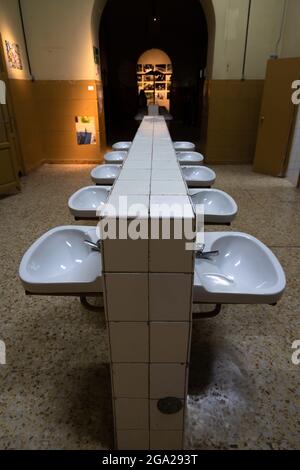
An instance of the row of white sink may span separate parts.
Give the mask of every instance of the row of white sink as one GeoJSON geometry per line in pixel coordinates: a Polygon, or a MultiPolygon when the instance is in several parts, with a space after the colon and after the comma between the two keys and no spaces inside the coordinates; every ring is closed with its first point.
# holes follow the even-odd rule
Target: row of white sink
{"type": "MultiPolygon", "coordinates": [[[[216,189],[194,188],[189,190],[189,194],[194,205],[203,205],[204,213],[204,219],[205,223],[218,224],[230,224],[237,215],[238,209],[237,205],[233,198],[226,193],[216,189]]],[[[107,201],[111,190],[111,186],[87,186],[74,193],[70,198],[68,204],[71,214],[78,220],[91,219],[95,219],[99,218],[99,212],[101,208],[107,201]]]]}
{"type": "MultiPolygon", "coordinates": [[[[214,171],[204,166],[196,165],[190,165],[186,166],[181,166],[182,172],[185,179],[189,187],[211,187],[214,183],[216,179],[216,175],[214,171]]],[[[119,164],[103,164],[105,165],[100,165],[94,168],[91,173],[91,177],[94,183],[98,185],[112,185],[119,175],[123,166],[119,164]]]]}
{"type": "MultiPolygon", "coordinates": [[[[205,251],[219,250],[219,256],[208,260],[196,258],[195,263],[194,289],[193,296],[194,302],[209,303],[251,303],[274,304],[280,299],[285,287],[285,276],[280,264],[272,252],[263,244],[252,236],[236,232],[206,232],[205,237],[205,251]]],[[[21,280],[26,291],[31,294],[68,295],[99,294],[103,291],[101,254],[83,241],[97,242],[96,228],[88,226],[64,226],[52,229],[37,240],[24,255],[19,270],[21,280]]]]}
{"type": "MultiPolygon", "coordinates": [[[[285,288],[285,277],[282,267],[273,253],[263,244],[252,236],[236,232],[205,232],[205,251],[218,251],[219,255],[208,259],[196,258],[195,263],[194,290],[193,297],[195,302],[206,303],[253,303],[274,304],[279,300],[285,288]]],[[[77,295],[99,294],[103,290],[101,253],[85,243],[86,239],[96,244],[98,240],[95,227],[62,226],[52,229],[37,240],[26,252],[21,262],[19,272],[22,283],[28,294],[77,295]]],[[[182,170],[190,187],[189,194],[193,204],[204,204],[205,222],[218,224],[231,223],[239,210],[234,200],[221,190],[202,188],[208,184],[198,184],[198,188],[192,188],[200,170],[206,167],[198,166],[183,166],[182,170]]],[[[77,191],[69,200],[69,208],[74,217],[97,219],[97,211],[108,199],[112,183],[121,170],[121,165],[102,165],[92,171],[91,176],[94,181],[101,172],[101,186],[88,186],[77,191]]],[[[206,170],[213,173],[210,186],[215,180],[216,174],[207,168],[206,170]]],[[[120,150],[117,143],[116,150],[120,150]]]]}

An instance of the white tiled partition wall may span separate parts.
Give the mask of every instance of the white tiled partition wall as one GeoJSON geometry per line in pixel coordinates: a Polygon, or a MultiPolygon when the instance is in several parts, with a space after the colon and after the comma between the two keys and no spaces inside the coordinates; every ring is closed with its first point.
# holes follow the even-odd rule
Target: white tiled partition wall
{"type": "MultiPolygon", "coordinates": [[[[103,244],[103,266],[105,290],[106,317],[109,335],[116,448],[121,449],[183,449],[184,423],[191,330],[191,318],[194,252],[186,250],[186,240],[174,238],[171,230],[171,238],[145,239],[104,239],[103,244]],[[178,412],[167,414],[159,410],[158,402],[167,397],[172,397],[180,400],[182,407],[178,412]]],[[[187,204],[188,210],[184,216],[174,213],[171,228],[177,222],[183,224],[185,218],[194,224],[194,215],[166,124],[163,118],[145,117],[138,131],[120,175],[113,188],[108,204],[113,204],[117,209],[117,224],[127,216],[127,227],[138,214],[137,223],[142,222],[147,227],[150,235],[154,221],[158,224],[160,235],[165,214],[155,211],[155,204],[187,204]],[[128,196],[128,208],[119,206],[119,196],[128,196]],[[142,204],[145,209],[143,213],[130,204],[142,204]]],[[[102,216],[111,214],[108,205],[102,216]]]]}

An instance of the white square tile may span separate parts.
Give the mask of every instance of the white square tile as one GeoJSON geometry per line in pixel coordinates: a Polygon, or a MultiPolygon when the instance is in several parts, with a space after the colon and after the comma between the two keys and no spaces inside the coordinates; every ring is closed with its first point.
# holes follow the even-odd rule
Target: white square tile
{"type": "MultiPolygon", "coordinates": [[[[184,408],[182,408],[178,413],[172,414],[165,414],[160,412],[157,406],[158,402],[157,400],[150,400],[150,430],[176,430],[183,431],[184,408]]],[[[173,396],[175,395],[170,395],[173,396]]]]}
{"type": "Polygon", "coordinates": [[[168,169],[166,170],[173,169],[178,169],[179,167],[178,162],[174,159],[168,161],[156,159],[155,158],[152,162],[152,168],[155,169],[168,169]]]}
{"type": "Polygon", "coordinates": [[[165,364],[150,364],[150,399],[159,399],[165,397],[172,396],[183,399],[185,398],[186,387],[187,373],[187,364],[176,364],[169,363],[165,364]]]}
{"type": "Polygon", "coordinates": [[[163,218],[165,217],[170,218],[179,218],[194,219],[194,214],[193,207],[188,196],[186,195],[150,195],[150,218],[163,218]]]}
{"type": "Polygon", "coordinates": [[[149,328],[147,323],[129,322],[108,322],[109,330],[110,345],[111,357],[111,361],[118,363],[145,363],[149,361],[149,328]]]}
{"type": "Polygon", "coordinates": [[[187,250],[186,240],[176,240],[172,239],[168,240],[161,240],[149,239],[149,271],[153,273],[193,273],[194,269],[194,252],[187,250]]]}
{"type": "Polygon", "coordinates": [[[164,162],[170,161],[174,161],[175,157],[173,153],[168,151],[156,150],[157,151],[153,151],[152,160],[153,161],[166,161],[164,162]]]}
{"type": "MultiPolygon", "coordinates": [[[[114,220],[105,219],[104,222],[108,222],[110,239],[102,237],[103,272],[111,272],[116,273],[120,272],[133,273],[143,273],[149,271],[149,256],[148,252],[149,246],[149,239],[141,239],[140,235],[149,235],[143,232],[148,232],[148,219],[139,219],[129,220],[119,219],[114,226],[114,220]],[[114,239],[115,234],[118,238],[114,239]]],[[[106,233],[107,231],[104,227],[106,233]]]]}
{"type": "Polygon", "coordinates": [[[149,317],[150,321],[191,321],[191,306],[192,298],[193,278],[193,274],[165,274],[151,273],[149,276],[149,317]]]}
{"type": "Polygon", "coordinates": [[[112,366],[113,394],[114,397],[121,398],[148,398],[149,382],[149,364],[130,364],[126,363],[120,364],[113,363],[112,366]]]}
{"type": "Polygon", "coordinates": [[[188,361],[189,348],[190,344],[190,329],[191,323],[187,322],[177,322],[179,323],[171,322],[150,322],[150,363],[184,363],[188,361]]]}
{"type": "Polygon", "coordinates": [[[120,181],[126,180],[128,181],[132,180],[139,181],[143,181],[150,182],[151,175],[151,171],[148,169],[146,169],[124,168],[121,172],[121,173],[118,179],[120,181]]]}
{"type": "Polygon", "coordinates": [[[149,430],[117,430],[117,446],[118,450],[149,450],[149,430]]]}
{"type": "Polygon", "coordinates": [[[165,181],[153,180],[151,183],[151,195],[186,195],[187,193],[187,189],[183,181],[165,181]]]}
{"type": "Polygon", "coordinates": [[[144,169],[151,169],[152,164],[151,161],[152,160],[147,161],[143,161],[132,159],[127,159],[124,164],[123,167],[125,169],[129,168],[144,169]]]}
{"type": "Polygon", "coordinates": [[[111,194],[112,196],[129,195],[145,195],[149,194],[150,190],[150,182],[148,181],[133,181],[121,180],[117,180],[117,181],[114,186],[111,194]]]}
{"type": "Polygon", "coordinates": [[[107,273],[105,277],[106,301],[107,305],[107,315],[108,321],[137,321],[148,322],[148,274],[118,273],[107,273]]]}
{"type": "Polygon", "coordinates": [[[108,201],[101,210],[101,217],[112,217],[125,218],[123,217],[133,218],[137,217],[142,218],[149,218],[149,210],[150,204],[149,199],[149,195],[111,195],[108,201]]]}
{"type": "Polygon", "coordinates": [[[131,429],[136,430],[147,430],[149,426],[149,403],[147,399],[136,399],[118,398],[114,400],[115,414],[115,420],[117,432],[120,430],[127,430],[131,429]]]}
{"type": "Polygon", "coordinates": [[[152,170],[151,177],[152,181],[157,181],[155,180],[162,181],[182,181],[182,176],[180,171],[179,168],[169,169],[165,169],[153,168],[152,170]]]}
{"type": "Polygon", "coordinates": [[[168,430],[170,431],[164,430],[151,430],[150,433],[150,450],[183,450],[183,431],[168,430]]]}

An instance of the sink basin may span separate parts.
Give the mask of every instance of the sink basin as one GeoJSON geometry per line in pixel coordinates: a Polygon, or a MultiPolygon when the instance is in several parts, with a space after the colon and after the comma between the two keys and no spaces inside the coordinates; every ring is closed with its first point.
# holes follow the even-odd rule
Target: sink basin
{"type": "Polygon", "coordinates": [[[102,292],[102,270],[100,253],[94,250],[83,242],[88,239],[93,242],[97,242],[96,228],[71,226],[62,226],[50,230],[33,243],[23,256],[19,269],[19,275],[24,288],[28,292],[34,294],[69,294],[94,293],[102,292]]]}
{"type": "Polygon", "coordinates": [[[91,171],[91,177],[95,184],[102,185],[112,185],[117,177],[119,176],[122,167],[119,165],[100,165],[96,167],[91,171]]]}
{"type": "Polygon", "coordinates": [[[208,303],[274,304],[281,298],[286,284],[284,271],[276,257],[265,245],[255,238],[246,234],[235,232],[220,232],[216,233],[208,232],[204,235],[205,245],[205,251],[219,250],[219,255],[208,260],[196,258],[195,265],[194,288],[193,296],[195,302],[208,303]]]}
{"type": "Polygon", "coordinates": [[[226,193],[222,191],[215,189],[190,189],[189,192],[193,205],[201,204],[204,205],[204,221],[207,223],[215,223],[228,224],[232,222],[236,216],[238,209],[237,205],[232,197],[226,193]]]}
{"type": "Polygon", "coordinates": [[[68,202],[68,206],[71,213],[74,217],[81,218],[97,218],[97,210],[104,206],[108,199],[110,192],[111,186],[89,186],[80,189],[71,196],[68,202]]]}
{"type": "Polygon", "coordinates": [[[109,152],[104,155],[104,159],[106,163],[113,164],[123,164],[127,156],[128,152],[124,151],[112,151],[114,152],[109,152]]]}
{"type": "Polygon", "coordinates": [[[130,141],[121,141],[123,142],[118,142],[112,145],[112,149],[118,151],[128,151],[130,148],[132,144],[132,142],[130,141]]]}
{"type": "Polygon", "coordinates": [[[195,150],[195,146],[192,142],[180,141],[175,141],[177,142],[173,142],[173,144],[175,151],[179,152],[186,151],[193,151],[195,150]]]}
{"type": "Polygon", "coordinates": [[[213,185],[216,179],[216,175],[214,171],[209,168],[202,166],[182,166],[182,172],[185,179],[189,187],[209,187],[213,185]]]}
{"type": "Polygon", "coordinates": [[[191,151],[192,152],[178,152],[177,155],[180,165],[202,165],[204,160],[204,156],[200,153],[191,151]]]}

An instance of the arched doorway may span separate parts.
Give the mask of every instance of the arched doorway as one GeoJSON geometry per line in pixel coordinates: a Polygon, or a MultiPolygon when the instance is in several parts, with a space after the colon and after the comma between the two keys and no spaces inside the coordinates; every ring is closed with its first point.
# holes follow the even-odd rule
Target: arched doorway
{"type": "Polygon", "coordinates": [[[146,51],[139,57],[137,65],[137,82],[139,93],[144,90],[147,100],[147,104],[156,104],[170,111],[170,93],[172,82],[172,74],[173,72],[171,59],[165,52],[159,49],[150,49],[146,51]]]}
{"type": "Polygon", "coordinates": [[[207,23],[206,16],[207,8],[213,8],[210,0],[165,0],[161,2],[153,0],[133,0],[129,2],[117,0],[108,0],[102,15],[99,37],[106,123],[108,143],[121,139],[132,139],[138,125],[134,119],[138,106],[138,86],[136,74],[136,66],[142,53],[149,49],[160,49],[169,56],[173,69],[173,78],[169,93],[170,111],[174,119],[171,126],[171,134],[174,139],[193,138],[199,139],[202,118],[203,98],[203,89],[206,77],[211,77],[213,41],[208,44],[208,31],[211,37],[211,20],[207,23]]]}

